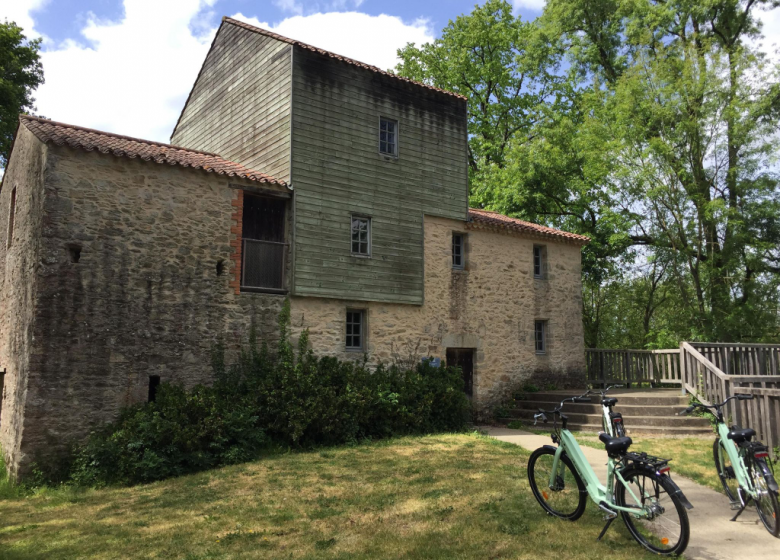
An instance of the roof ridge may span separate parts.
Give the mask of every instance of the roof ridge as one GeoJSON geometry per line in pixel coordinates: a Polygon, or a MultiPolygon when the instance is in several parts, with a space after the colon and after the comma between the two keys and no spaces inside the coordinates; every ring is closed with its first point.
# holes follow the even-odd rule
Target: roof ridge
{"type": "Polygon", "coordinates": [[[20,114],[18,119],[23,120],[28,119],[62,127],[96,134],[104,136],[108,136],[124,140],[132,141],[153,146],[168,148],[204,155],[223,158],[218,154],[160,142],[138,138],[81,126],[62,122],[27,114],[20,114]]]}
{"type": "Polygon", "coordinates": [[[304,42],[299,40],[290,38],[271,31],[224,15],[221,22],[226,22],[256,33],[296,46],[299,46],[346,62],[363,68],[372,70],[378,73],[435,91],[461,99],[468,100],[464,95],[447,90],[415,80],[398,75],[375,66],[304,42]]]}

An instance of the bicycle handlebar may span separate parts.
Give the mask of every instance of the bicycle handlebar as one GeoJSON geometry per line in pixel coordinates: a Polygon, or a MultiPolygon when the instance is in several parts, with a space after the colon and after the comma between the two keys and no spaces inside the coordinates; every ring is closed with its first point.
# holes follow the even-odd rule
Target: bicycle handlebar
{"type": "Polygon", "coordinates": [[[714,409],[716,410],[722,407],[731,400],[735,399],[742,400],[753,400],[754,396],[749,394],[737,394],[728,398],[721,403],[718,404],[706,405],[702,403],[695,403],[691,405],[678,414],[688,414],[697,408],[708,409],[714,409]]]}
{"type": "Polygon", "coordinates": [[[547,414],[557,415],[561,415],[561,410],[566,402],[581,403],[585,403],[592,402],[592,399],[586,396],[590,393],[590,389],[584,393],[582,395],[568,398],[562,400],[558,407],[552,410],[546,410],[539,408],[538,411],[540,412],[534,415],[535,426],[539,419],[546,423],[547,421],[547,414]]]}

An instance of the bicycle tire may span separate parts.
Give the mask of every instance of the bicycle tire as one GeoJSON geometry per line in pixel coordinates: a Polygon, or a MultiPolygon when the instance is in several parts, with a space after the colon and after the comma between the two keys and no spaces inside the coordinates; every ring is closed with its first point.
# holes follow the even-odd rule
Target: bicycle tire
{"type": "Polygon", "coordinates": [[[625,429],[623,423],[624,422],[613,422],[613,429],[615,437],[625,437],[625,429]]]}
{"type": "Polygon", "coordinates": [[[775,537],[780,537],[780,504],[778,504],[778,493],[770,489],[774,478],[769,468],[764,459],[754,459],[752,465],[748,466],[749,473],[753,480],[754,486],[760,495],[758,499],[754,499],[755,504],[758,515],[768,532],[775,537]]]}
{"type": "MultiPolygon", "coordinates": [[[[647,550],[662,556],[676,556],[682,554],[688,545],[690,534],[690,526],[686,509],[675,492],[676,488],[665,475],[660,475],[650,469],[631,466],[620,472],[628,485],[635,483],[634,494],[641,494],[643,508],[652,498],[643,496],[647,489],[645,479],[639,484],[639,478],[648,479],[658,487],[651,486],[652,493],[657,497],[654,502],[664,507],[664,511],[651,520],[638,518],[627,512],[621,512],[622,519],[632,537],[647,550]],[[645,492],[636,492],[640,488],[645,488],[645,492]],[[679,528],[679,535],[674,534],[679,528]],[[672,538],[676,539],[673,543],[672,538]]],[[[615,489],[615,501],[618,506],[631,507],[626,498],[626,487],[618,482],[615,489]]]]}
{"type": "Polygon", "coordinates": [[[727,496],[732,503],[741,502],[737,492],[738,486],[737,480],[733,469],[725,449],[722,444],[720,437],[716,437],[713,446],[713,457],[720,481],[727,496]]]}
{"type": "Polygon", "coordinates": [[[565,453],[561,455],[561,461],[570,474],[564,474],[561,489],[554,490],[549,488],[550,472],[552,468],[552,460],[549,460],[549,468],[545,470],[542,466],[542,462],[547,463],[548,459],[555,455],[555,449],[548,447],[541,447],[533,452],[529,458],[527,470],[528,479],[534,496],[546,512],[550,515],[570,521],[575,521],[584,513],[586,505],[586,491],[584,483],[575,469],[571,461],[565,453]],[[562,500],[552,500],[557,496],[564,497],[556,492],[566,492],[565,484],[567,480],[574,482],[576,487],[576,495],[571,494],[571,488],[565,496],[568,500],[573,505],[564,511],[557,509],[550,502],[562,502],[562,500]],[[544,482],[541,489],[537,484],[537,478],[544,482]]]}

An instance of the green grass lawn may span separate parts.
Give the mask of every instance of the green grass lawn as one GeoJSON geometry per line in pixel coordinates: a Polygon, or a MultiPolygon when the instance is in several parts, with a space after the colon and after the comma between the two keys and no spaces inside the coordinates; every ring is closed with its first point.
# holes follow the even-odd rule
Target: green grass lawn
{"type": "Polygon", "coordinates": [[[95,490],[51,489],[26,497],[8,496],[0,502],[0,556],[3,560],[176,558],[187,559],[291,558],[410,559],[541,559],[649,558],[617,522],[602,542],[595,541],[604,521],[591,503],[586,514],[574,524],[545,516],[531,494],[526,477],[527,452],[519,447],[474,435],[441,435],[391,440],[368,445],[272,456],[260,461],[136,487],[95,490]]]}

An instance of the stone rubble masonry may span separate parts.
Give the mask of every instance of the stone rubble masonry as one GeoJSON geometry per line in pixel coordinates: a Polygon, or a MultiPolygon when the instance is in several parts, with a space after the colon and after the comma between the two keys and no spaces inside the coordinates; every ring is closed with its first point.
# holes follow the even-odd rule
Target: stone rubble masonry
{"type": "Polygon", "coordinates": [[[315,353],[346,359],[363,359],[363,354],[345,351],[345,321],[347,309],[364,309],[367,317],[367,354],[371,363],[405,360],[429,356],[445,358],[447,348],[471,348],[475,350],[474,379],[474,403],[477,411],[484,411],[506,399],[513,391],[528,381],[542,386],[553,384],[561,388],[581,386],[585,371],[582,317],[580,245],[532,238],[516,233],[471,228],[463,222],[433,217],[425,217],[425,298],[422,306],[313,298],[291,297],[293,334],[296,338],[305,329],[309,330],[311,345],[315,353]],[[452,232],[464,232],[466,243],[466,270],[453,270],[451,258],[452,232]],[[544,355],[535,354],[534,325],[536,320],[547,320],[547,351],[544,355]],[[544,278],[533,278],[533,245],[545,245],[547,258],[544,278]]]}
{"type": "MultiPolygon", "coordinates": [[[[50,459],[116,416],[124,406],[146,401],[150,375],[188,386],[212,382],[211,352],[220,337],[234,354],[255,325],[259,337],[272,343],[278,338],[277,320],[284,295],[240,292],[242,192],[255,193],[252,181],[43,143],[21,127],[0,194],[0,368],[7,368],[0,412],[0,441],[11,476],[22,476],[36,459],[50,459]],[[12,188],[17,188],[14,240],[9,249],[5,239],[12,188]]],[[[312,347],[319,354],[362,360],[362,355],[345,351],[346,308],[366,309],[368,326],[367,351],[372,363],[429,355],[444,358],[448,347],[475,349],[474,403],[481,411],[505,399],[511,390],[528,381],[565,387],[583,380],[585,366],[581,314],[580,246],[562,241],[533,239],[516,232],[479,229],[462,221],[429,217],[424,218],[424,305],[391,304],[290,296],[294,335],[308,328],[312,347]],[[466,266],[461,272],[451,269],[451,235],[454,230],[465,234],[466,266]],[[535,354],[533,329],[536,318],[548,321],[548,351],[544,356],[535,354]],[[533,244],[546,245],[547,263],[544,280],[532,278],[533,244]]],[[[289,197],[285,186],[273,187],[289,197]]]]}
{"type": "Polygon", "coordinates": [[[242,269],[242,255],[243,213],[244,191],[236,188],[234,198],[231,203],[234,208],[234,211],[231,217],[232,222],[231,231],[232,236],[230,242],[232,253],[231,257],[233,265],[233,269],[231,275],[230,287],[233,288],[235,294],[240,294],[242,269]]]}
{"type": "MultiPolygon", "coordinates": [[[[260,336],[276,341],[277,321],[284,295],[237,292],[238,269],[235,215],[240,215],[241,185],[251,190],[255,184],[247,180],[41,143],[21,126],[0,199],[0,231],[6,231],[10,190],[17,185],[17,209],[14,245],[7,253],[4,232],[0,255],[0,368],[8,368],[0,422],[0,440],[12,477],[23,473],[43,452],[51,456],[116,416],[122,407],[147,400],[150,375],[189,386],[212,381],[211,352],[219,336],[234,353],[255,325],[260,336]]],[[[263,186],[286,192],[286,187],[263,186]]]]}

